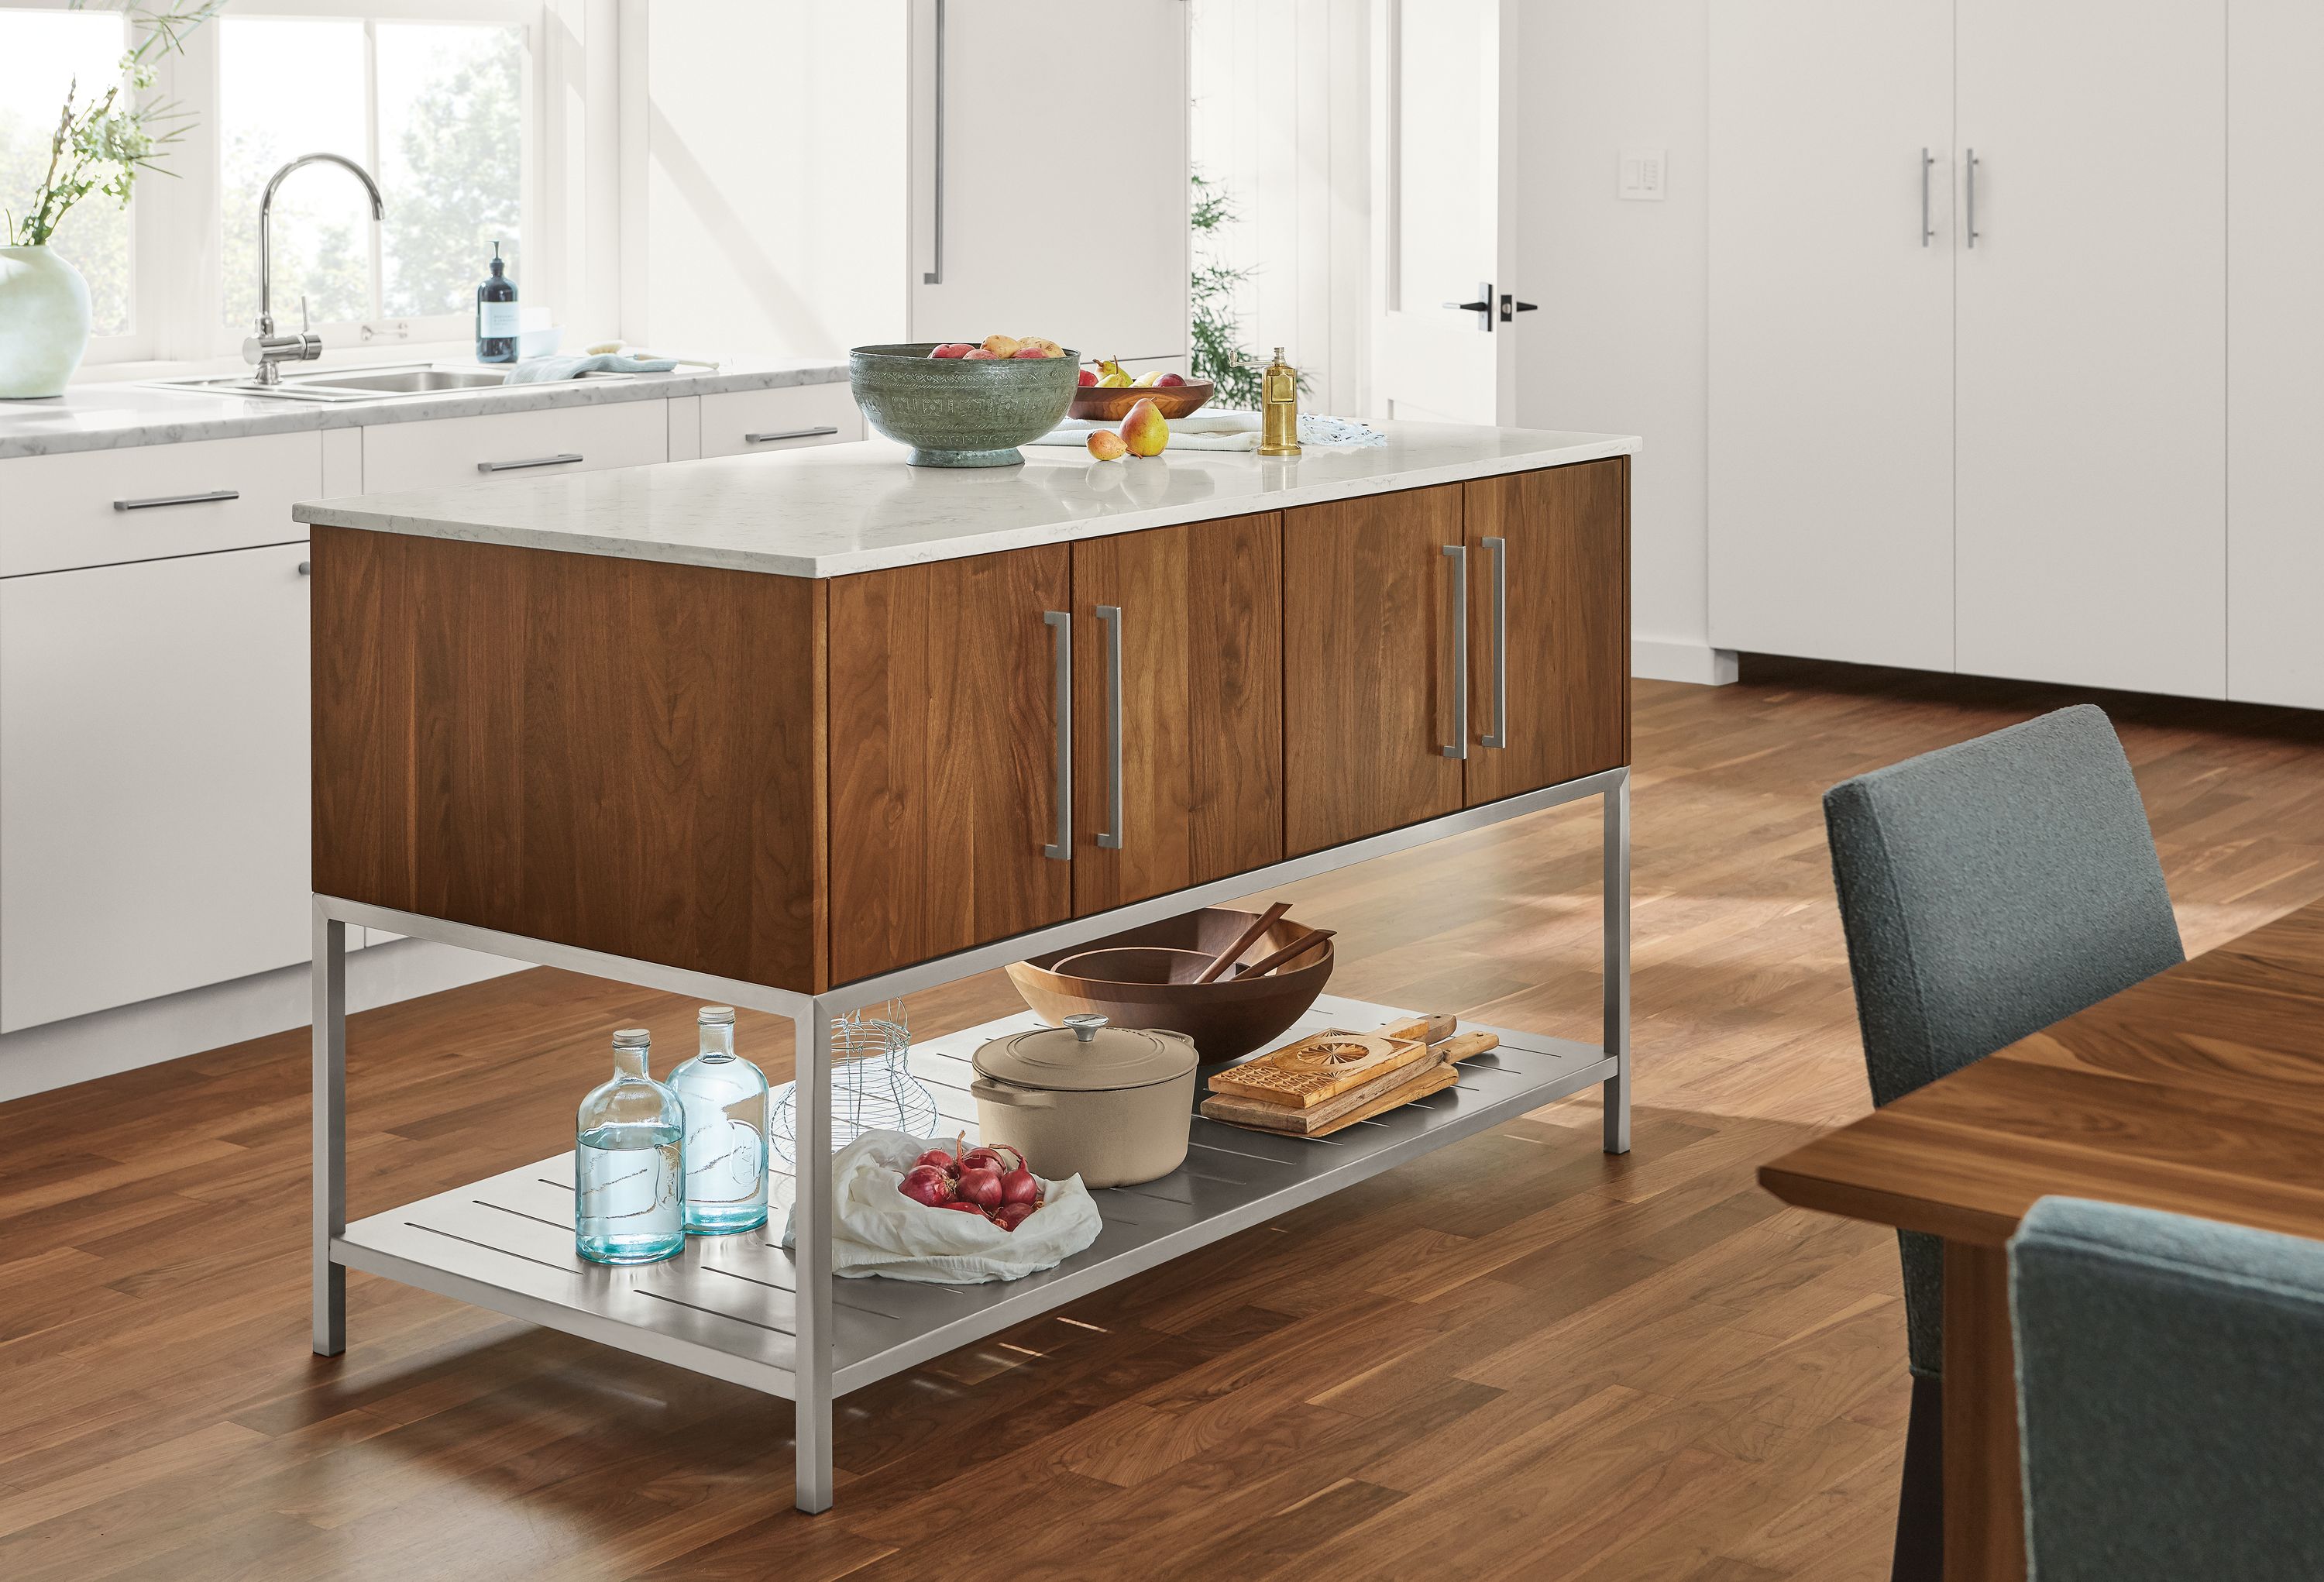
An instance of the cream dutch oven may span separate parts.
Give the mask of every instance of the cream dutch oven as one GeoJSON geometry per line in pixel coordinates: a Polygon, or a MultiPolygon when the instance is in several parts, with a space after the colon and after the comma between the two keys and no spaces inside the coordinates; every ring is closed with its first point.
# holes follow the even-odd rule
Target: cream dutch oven
{"type": "Polygon", "coordinates": [[[1192,1040],[1181,1032],[1111,1028],[1102,1014],[1066,1016],[1065,1028],[1038,1028],[987,1041],[973,1056],[982,1141],[1020,1145],[1040,1175],[1056,1180],[1077,1173],[1090,1189],[1144,1182],[1168,1174],[1183,1162],[1187,1150],[1198,1058],[1192,1040]]]}

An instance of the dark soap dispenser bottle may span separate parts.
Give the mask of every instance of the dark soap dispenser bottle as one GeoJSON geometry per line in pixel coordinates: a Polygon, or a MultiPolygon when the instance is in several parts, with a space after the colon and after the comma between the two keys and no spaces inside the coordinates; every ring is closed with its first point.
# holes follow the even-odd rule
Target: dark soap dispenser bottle
{"type": "Polygon", "coordinates": [[[504,276],[504,262],[500,255],[500,244],[494,243],[489,277],[476,288],[475,359],[483,364],[512,364],[518,360],[519,312],[516,284],[504,276]]]}

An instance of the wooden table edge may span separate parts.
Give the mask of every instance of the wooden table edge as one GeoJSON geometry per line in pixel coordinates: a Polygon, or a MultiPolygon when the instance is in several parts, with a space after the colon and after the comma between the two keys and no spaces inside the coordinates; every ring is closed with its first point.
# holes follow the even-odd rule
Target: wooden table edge
{"type": "Polygon", "coordinates": [[[1757,1175],[1761,1188],[1786,1204],[1839,1217],[1931,1234],[1949,1241],[1997,1248],[2005,1246],[2015,1231],[2020,1217],[1965,1209],[1850,1181],[1840,1181],[1787,1167],[1788,1157],[1759,1166],[1757,1175]]]}

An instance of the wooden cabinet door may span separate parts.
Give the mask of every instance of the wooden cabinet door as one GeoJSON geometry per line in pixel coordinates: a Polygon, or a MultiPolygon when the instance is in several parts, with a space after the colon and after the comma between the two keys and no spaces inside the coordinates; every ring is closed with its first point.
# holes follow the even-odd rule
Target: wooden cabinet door
{"type": "Polygon", "coordinates": [[[0,579],[0,1032],[259,973],[305,958],[309,944],[308,792],[308,548],[291,544],[0,579]]]}
{"type": "Polygon", "coordinates": [[[1469,713],[1465,801],[1471,807],[1624,764],[1629,761],[1628,460],[1627,457],[1472,481],[1462,486],[1469,582],[1469,713]],[[1497,655],[1494,632],[1498,597],[1503,641],[1497,655]]]}
{"type": "Polygon", "coordinates": [[[1044,615],[1069,611],[1071,546],[1059,544],[833,578],[829,606],[832,967],[834,982],[851,981],[1065,919],[1071,911],[1071,861],[1043,855],[1057,834],[1058,724],[1055,627],[1044,615]]]}
{"type": "Polygon", "coordinates": [[[1073,546],[1075,770],[1074,913],[1084,915],[1279,861],[1283,854],[1281,517],[1271,513],[1084,541],[1073,546]]]}
{"type": "Polygon", "coordinates": [[[1294,856],[1458,810],[1463,798],[1462,764],[1443,751],[1460,738],[1451,717],[1449,620],[1452,561],[1443,549],[1462,544],[1462,485],[1449,485],[1296,509],[1284,513],[1284,687],[1286,853],[1294,856]]]}

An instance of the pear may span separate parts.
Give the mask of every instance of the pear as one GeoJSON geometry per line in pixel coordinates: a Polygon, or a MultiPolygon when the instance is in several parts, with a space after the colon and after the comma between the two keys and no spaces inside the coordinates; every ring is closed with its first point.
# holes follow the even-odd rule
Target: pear
{"type": "Polygon", "coordinates": [[[994,358],[1004,359],[1014,356],[1024,343],[1016,338],[1002,335],[995,335],[987,338],[982,344],[983,349],[992,354],[994,358]]]}
{"type": "Polygon", "coordinates": [[[1169,429],[1159,410],[1151,399],[1140,399],[1132,406],[1120,430],[1120,437],[1130,453],[1140,457],[1153,457],[1160,454],[1168,443],[1169,429]]]}
{"type": "Polygon", "coordinates": [[[1086,439],[1086,446],[1091,457],[1101,461],[1120,458],[1127,453],[1128,446],[1120,435],[1111,430],[1100,429],[1091,431],[1086,439]]]}
{"type": "Polygon", "coordinates": [[[1095,382],[1097,386],[1102,388],[1119,388],[1130,387],[1132,383],[1130,377],[1117,368],[1113,372],[1108,373],[1095,382]]]}

